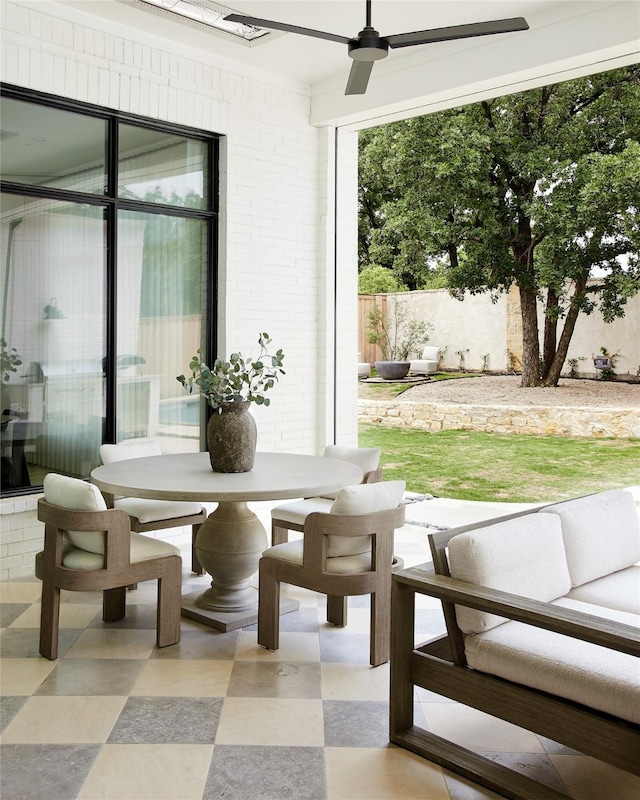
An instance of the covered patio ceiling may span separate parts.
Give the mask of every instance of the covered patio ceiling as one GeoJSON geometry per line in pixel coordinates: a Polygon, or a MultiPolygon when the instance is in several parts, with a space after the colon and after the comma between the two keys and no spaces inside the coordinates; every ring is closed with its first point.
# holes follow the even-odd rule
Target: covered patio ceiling
{"type": "MultiPolygon", "coordinates": [[[[213,60],[236,61],[248,74],[269,74],[274,81],[296,86],[311,96],[311,124],[343,126],[356,129],[421,114],[631,64],[640,60],[640,4],[635,0],[440,0],[372,0],[372,25],[383,35],[519,16],[523,16],[531,27],[528,31],[437,43],[392,50],[387,58],[375,64],[366,95],[344,96],[344,90],[351,63],[344,44],[279,31],[249,44],[194,22],[177,21],[175,16],[136,0],[64,0],[61,4],[87,15],[106,32],[111,24],[124,24],[146,41],[155,35],[171,41],[185,55],[191,47],[210,54],[213,60]]],[[[222,4],[208,0],[189,0],[194,3],[213,4],[243,14],[354,37],[365,24],[365,0],[225,0],[222,4]]],[[[169,7],[176,0],[164,0],[169,7]]]]}

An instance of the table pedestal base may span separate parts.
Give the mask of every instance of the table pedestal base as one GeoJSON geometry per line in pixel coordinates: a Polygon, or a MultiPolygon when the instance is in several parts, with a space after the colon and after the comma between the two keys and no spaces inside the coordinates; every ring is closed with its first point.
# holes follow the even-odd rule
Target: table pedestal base
{"type": "MultiPolygon", "coordinates": [[[[224,632],[256,624],[258,612],[258,592],[250,583],[250,579],[257,571],[261,555],[268,545],[266,532],[263,525],[246,502],[221,502],[201,525],[196,541],[196,551],[201,564],[213,579],[209,589],[182,597],[182,615],[224,632]]],[[[290,600],[281,605],[281,614],[297,609],[299,602],[290,600]]]]}
{"type": "MultiPolygon", "coordinates": [[[[215,629],[226,632],[249,626],[257,623],[258,614],[257,595],[257,590],[254,590],[256,601],[252,609],[241,611],[227,611],[211,610],[197,606],[197,600],[201,595],[200,591],[183,596],[181,602],[181,612],[183,617],[188,618],[215,629]]],[[[280,615],[292,612],[299,608],[299,601],[288,598],[282,598],[280,602],[280,615]]]]}

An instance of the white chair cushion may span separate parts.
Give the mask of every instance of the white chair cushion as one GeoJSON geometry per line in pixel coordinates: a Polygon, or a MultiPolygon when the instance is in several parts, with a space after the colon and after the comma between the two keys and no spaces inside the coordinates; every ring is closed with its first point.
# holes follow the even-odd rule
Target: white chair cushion
{"type": "Polygon", "coordinates": [[[326,513],[330,512],[333,500],[329,498],[319,497],[312,497],[275,507],[271,511],[272,519],[276,519],[291,523],[294,523],[302,526],[308,514],[315,512],[326,513]]]}
{"type": "Polygon", "coordinates": [[[576,587],[632,565],[640,561],[640,519],[632,494],[624,490],[612,490],[544,507],[543,512],[557,514],[561,521],[567,559],[572,586],[576,587]]]}
{"type": "Polygon", "coordinates": [[[144,439],[140,440],[131,440],[130,442],[115,444],[104,444],[100,446],[100,456],[102,461],[105,465],[123,460],[162,455],[162,453],[159,442],[154,439],[144,439]]]}
{"type": "MultiPolygon", "coordinates": [[[[130,549],[130,559],[131,563],[172,555],[180,555],[180,550],[173,545],[135,532],[131,532],[130,549]]],[[[104,569],[104,555],[72,547],[64,556],[63,565],[69,569],[84,570],[104,569]]]]}
{"type": "Polygon", "coordinates": [[[422,359],[429,361],[438,361],[440,357],[440,348],[437,346],[433,346],[427,345],[423,348],[422,355],[422,359]]]}
{"type": "MultiPolygon", "coordinates": [[[[523,516],[466,532],[453,537],[449,543],[449,564],[452,577],[465,581],[546,602],[551,601],[566,594],[571,586],[565,555],[560,522],[556,515],[537,513],[523,516]]],[[[503,617],[456,605],[456,614],[459,627],[466,633],[477,633],[489,630],[505,622],[503,617]]]]}
{"type": "MultiPolygon", "coordinates": [[[[404,481],[385,481],[371,484],[360,484],[342,488],[333,502],[330,509],[330,514],[349,515],[362,515],[395,508],[401,503],[406,485],[404,481]]],[[[342,557],[368,553],[371,547],[370,536],[347,537],[331,536],[328,543],[327,553],[328,557],[342,557]]]]}
{"type": "MultiPolygon", "coordinates": [[[[369,552],[349,556],[333,557],[327,558],[325,564],[326,572],[334,574],[355,574],[370,571],[371,567],[371,553],[369,552]]],[[[293,564],[301,567],[303,563],[303,540],[296,540],[271,547],[264,551],[263,555],[293,564]]]]}
{"type": "Polygon", "coordinates": [[[123,510],[143,524],[200,514],[203,507],[198,503],[178,501],[167,501],[127,497],[114,500],[114,507],[123,510]]]}
{"type": "Polygon", "coordinates": [[[640,566],[635,565],[571,589],[567,596],[572,599],[626,612],[640,615],[640,566]]]}
{"type": "MultiPolygon", "coordinates": [[[[327,445],[324,450],[323,457],[332,458],[349,462],[354,464],[362,469],[362,476],[369,472],[378,469],[381,452],[378,448],[352,448],[335,445],[327,445]]],[[[337,497],[339,490],[325,493],[323,497],[334,499],[337,497]]]]}
{"type": "MultiPolygon", "coordinates": [[[[107,510],[105,500],[97,487],[80,479],[70,477],[49,472],[43,479],[44,496],[46,501],[52,504],[66,509],[80,511],[102,511],[107,510]]],[[[67,531],[68,540],[77,547],[90,552],[100,554],[104,554],[104,532],[67,531]]]]}
{"type": "MultiPolygon", "coordinates": [[[[640,723],[640,703],[638,699],[638,659],[632,656],[521,623],[510,621],[487,632],[465,637],[465,651],[468,663],[474,669],[575,701],[636,723],[640,723]]],[[[638,626],[638,617],[600,608],[596,614],[638,626]]],[[[563,598],[553,603],[593,614],[597,612],[592,606],[563,598]]]]}

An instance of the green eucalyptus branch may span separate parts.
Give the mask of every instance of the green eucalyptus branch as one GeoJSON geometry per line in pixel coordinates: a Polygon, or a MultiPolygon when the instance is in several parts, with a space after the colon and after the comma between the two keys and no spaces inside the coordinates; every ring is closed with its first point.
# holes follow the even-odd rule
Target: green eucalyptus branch
{"type": "Polygon", "coordinates": [[[246,358],[239,352],[231,354],[228,360],[216,359],[211,367],[206,364],[203,351],[199,349],[190,361],[189,368],[192,374],[188,378],[184,375],[177,376],[177,380],[191,393],[196,386],[212,408],[219,410],[223,403],[237,403],[247,401],[266,406],[270,405],[270,399],[265,397],[265,393],[274,387],[281,374],[286,374],[282,367],[284,356],[282,349],[270,356],[267,347],[272,341],[267,333],[260,333],[258,340],[260,347],[260,352],[256,360],[246,358]]]}

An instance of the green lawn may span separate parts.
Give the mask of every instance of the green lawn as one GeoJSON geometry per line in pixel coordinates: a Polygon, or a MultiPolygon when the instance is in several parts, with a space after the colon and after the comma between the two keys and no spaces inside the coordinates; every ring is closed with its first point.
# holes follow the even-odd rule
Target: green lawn
{"type": "Polygon", "coordinates": [[[465,500],[527,502],[553,501],[611,488],[640,484],[640,441],[613,439],[574,439],[557,437],[460,431],[443,431],[436,433],[369,425],[360,425],[359,442],[361,447],[378,447],[382,452],[381,464],[386,480],[405,479],[409,491],[465,500]]]}

